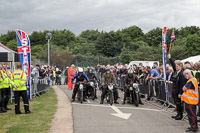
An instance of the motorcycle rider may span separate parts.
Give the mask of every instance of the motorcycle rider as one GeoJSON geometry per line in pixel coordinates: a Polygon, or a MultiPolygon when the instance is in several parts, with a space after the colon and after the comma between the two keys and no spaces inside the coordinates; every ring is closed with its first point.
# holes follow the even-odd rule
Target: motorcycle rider
{"type": "MultiPolygon", "coordinates": [[[[76,82],[72,95],[72,102],[76,101],[75,100],[75,97],[79,87],[79,84],[76,83],[80,82],[84,82],[82,81],[87,80],[88,83],[90,81],[86,74],[83,72],[83,68],[78,67],[80,68],[78,68],[78,73],[75,74],[72,78],[72,82],[73,84],[73,80],[76,79],[76,80],[75,84],[76,82]]],[[[84,98],[83,98],[85,102],[85,93],[84,95],[84,98]]],[[[84,88],[85,90],[85,87],[84,88]]]]}
{"type": "MultiPolygon", "coordinates": [[[[116,83],[116,79],[114,75],[111,73],[110,68],[107,67],[106,70],[107,71],[103,74],[102,79],[102,89],[101,100],[100,104],[103,104],[104,98],[106,94],[108,88],[107,84],[116,83]]],[[[117,88],[114,87],[114,102],[115,104],[119,104],[117,101],[118,97],[118,93],[117,88]]]]}
{"type": "MultiPolygon", "coordinates": [[[[92,68],[89,68],[88,73],[87,75],[90,81],[90,82],[94,82],[94,85],[97,81],[97,78],[93,72],[92,68]]],[[[89,84],[86,89],[86,96],[88,96],[88,91],[90,91],[90,94],[93,94],[93,90],[91,86],[89,84]]],[[[95,98],[97,98],[96,94],[95,93],[95,98]]]]}
{"type": "MultiPolygon", "coordinates": [[[[134,73],[132,69],[129,69],[128,71],[128,75],[125,76],[125,86],[124,90],[125,88],[123,103],[121,104],[125,104],[125,102],[128,95],[129,98],[130,94],[130,91],[128,87],[128,85],[133,85],[133,83],[140,83],[138,76],[135,74],[134,73]]],[[[143,104],[140,97],[139,98],[139,104],[143,104]]],[[[129,102],[131,102],[130,100],[129,102]]]]}

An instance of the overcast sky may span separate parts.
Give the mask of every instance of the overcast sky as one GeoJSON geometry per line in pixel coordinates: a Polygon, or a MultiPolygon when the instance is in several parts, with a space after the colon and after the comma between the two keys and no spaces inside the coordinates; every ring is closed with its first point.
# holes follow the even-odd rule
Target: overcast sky
{"type": "Polygon", "coordinates": [[[129,26],[133,25],[137,25],[145,32],[157,27],[163,27],[163,26],[180,28],[181,27],[194,25],[196,26],[200,26],[200,0],[0,0],[0,33],[7,33],[8,30],[22,29],[29,34],[33,31],[54,30],[59,29],[57,30],[69,29],[77,35],[83,31],[89,29],[97,29],[106,31],[122,29],[129,26]]]}

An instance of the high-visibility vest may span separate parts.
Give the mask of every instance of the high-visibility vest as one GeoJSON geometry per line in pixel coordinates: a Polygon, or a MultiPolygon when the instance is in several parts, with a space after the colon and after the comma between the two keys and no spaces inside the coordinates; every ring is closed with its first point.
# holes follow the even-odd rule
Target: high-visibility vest
{"type": "Polygon", "coordinates": [[[195,70],[192,70],[193,76],[195,77],[197,72],[199,71],[195,70]]]}
{"type": "Polygon", "coordinates": [[[4,78],[5,78],[3,74],[2,75],[2,71],[0,71],[0,88],[1,90],[4,86],[3,85],[4,78]]]}
{"type": "Polygon", "coordinates": [[[5,72],[1,71],[2,75],[3,73],[4,79],[2,83],[1,83],[3,88],[9,88],[11,86],[10,79],[8,75],[12,76],[11,75],[11,72],[9,71],[5,72]]]}
{"type": "Polygon", "coordinates": [[[21,70],[15,70],[12,74],[11,78],[11,82],[12,80],[17,87],[18,85],[18,88],[17,89],[13,88],[13,91],[20,91],[27,90],[26,83],[27,82],[26,79],[26,73],[21,70]]]}
{"type": "Polygon", "coordinates": [[[192,78],[188,80],[187,83],[192,82],[193,86],[194,84],[195,89],[194,90],[189,88],[188,87],[186,91],[184,91],[184,92],[182,96],[181,95],[181,100],[188,104],[197,105],[199,100],[198,84],[198,83],[196,78],[192,78]]]}
{"type": "Polygon", "coordinates": [[[53,72],[53,76],[55,79],[56,75],[54,69],[53,72]]]}

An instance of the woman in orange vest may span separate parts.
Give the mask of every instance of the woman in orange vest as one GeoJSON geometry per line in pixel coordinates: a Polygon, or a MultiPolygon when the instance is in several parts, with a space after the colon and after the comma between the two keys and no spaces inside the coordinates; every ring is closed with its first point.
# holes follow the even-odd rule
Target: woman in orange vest
{"type": "Polygon", "coordinates": [[[186,131],[187,132],[197,132],[198,128],[197,122],[196,109],[196,105],[198,104],[199,100],[198,83],[197,79],[193,77],[192,72],[188,69],[186,69],[183,74],[184,74],[185,78],[189,80],[187,81],[186,85],[183,88],[184,93],[182,94],[181,99],[181,100],[185,102],[186,108],[186,110],[190,126],[186,131]]]}
{"type": "Polygon", "coordinates": [[[73,89],[73,85],[71,80],[72,78],[75,74],[74,67],[73,63],[70,68],[68,70],[68,89],[73,89]]]}

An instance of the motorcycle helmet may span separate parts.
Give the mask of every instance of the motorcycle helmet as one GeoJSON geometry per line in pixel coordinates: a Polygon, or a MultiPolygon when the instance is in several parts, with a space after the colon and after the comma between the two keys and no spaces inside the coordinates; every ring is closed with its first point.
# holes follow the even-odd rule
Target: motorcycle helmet
{"type": "Polygon", "coordinates": [[[106,67],[106,71],[110,71],[110,68],[108,67],[106,67]]]}
{"type": "Polygon", "coordinates": [[[133,75],[133,70],[129,69],[128,71],[128,75],[133,75]]]}
{"type": "Polygon", "coordinates": [[[78,70],[79,73],[82,73],[83,72],[83,68],[79,67],[78,70]]]}

